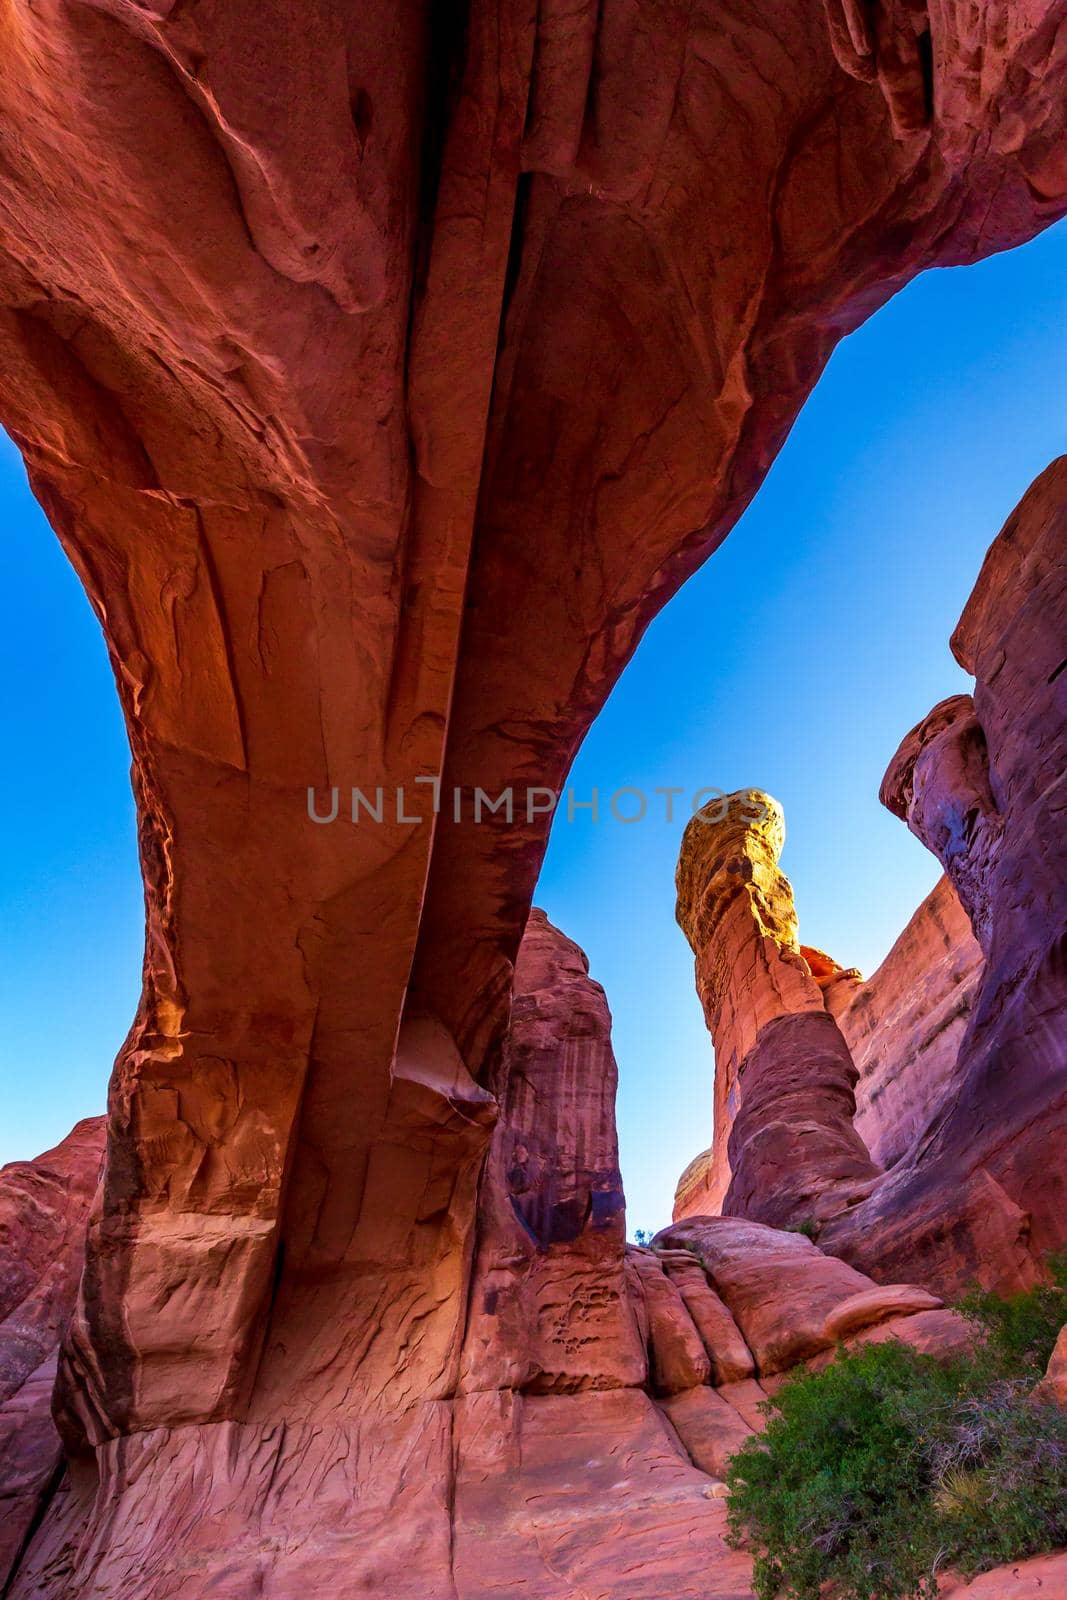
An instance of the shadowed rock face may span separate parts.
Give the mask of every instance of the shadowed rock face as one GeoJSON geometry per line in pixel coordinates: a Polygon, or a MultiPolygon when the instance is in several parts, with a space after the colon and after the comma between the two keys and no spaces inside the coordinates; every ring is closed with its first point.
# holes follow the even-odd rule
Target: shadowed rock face
{"type": "Polygon", "coordinates": [[[715,1048],[715,1137],[704,1181],[680,1192],[674,1216],[708,1214],[721,1191],[723,1213],[781,1225],[820,1219],[865,1193],[881,1173],[854,1127],[856,1069],[839,1025],[825,1008],[824,989],[814,975],[806,954],[821,968],[828,963],[815,952],[802,953],[791,886],[777,866],[786,833],[782,809],[768,795],[752,789],[714,802],[690,822],[684,835],[677,872],[677,918],[695,953],[697,986],[715,1048]]]}
{"type": "MultiPolygon", "coordinates": [[[[843,1],[642,9],[480,1],[467,8],[151,0],[13,0],[0,10],[0,113],[9,132],[0,177],[0,414],[102,622],[129,728],[147,906],[143,1000],[111,1081],[105,1187],[61,1374],[61,1419],[72,1450],[100,1449],[104,1501],[141,1458],[143,1487],[183,1426],[218,1424],[202,1459],[231,1472],[234,1428],[361,1428],[393,1478],[414,1407],[446,1407],[459,1386],[478,1188],[496,1110],[488,1086],[506,1029],[512,971],[549,825],[524,809],[525,784],[554,788],[651,617],[723,537],[750,498],[837,340],[924,266],[969,260],[1028,238],[1067,207],[1064,125],[1067,13],[1063,0],[858,8],[843,1]],[[449,794],[518,784],[518,820],[452,821],[449,794]],[[345,823],[351,786],[383,797],[381,822],[345,823]],[[432,783],[440,775],[446,804],[431,827],[432,783]]],[[[263,1485],[276,1485],[283,1458],[262,1445],[263,1485]]],[[[449,1448],[428,1426],[411,1449],[449,1448]]]]}
{"type": "Polygon", "coordinates": [[[997,859],[1001,845],[1004,821],[991,789],[990,758],[985,734],[969,695],[956,695],[940,703],[905,738],[889,766],[880,789],[880,800],[942,861],[973,927],[974,936],[987,954],[992,936],[997,859]]]}
{"type": "Polygon", "coordinates": [[[480,1196],[477,1242],[460,1389],[514,1388],[540,1393],[641,1385],[648,1365],[630,1306],[624,1270],[625,1211],[615,1125],[616,1066],[610,1040],[610,1016],[602,988],[590,979],[584,954],[534,908],[519,951],[509,1033],[492,1086],[500,1108],[480,1196]]]}
{"type": "MultiPolygon", "coordinates": [[[[46,1514],[23,1553],[11,1594],[190,1600],[202,1594],[303,1596],[311,1590],[352,1597],[381,1592],[408,1600],[486,1600],[518,1589],[554,1600],[662,1600],[664,1582],[685,1600],[752,1600],[748,1558],[726,1546],[721,1479],[731,1453],[764,1421],[760,1407],[796,1365],[821,1366],[840,1345],[895,1337],[936,1353],[958,1350],[967,1326],[930,1294],[909,1284],[881,1285],[797,1235],[736,1218],[699,1218],[664,1231],[650,1250],[624,1246],[614,1118],[615,1071],[606,1003],[580,951],[535,910],[519,950],[511,1026],[492,1084],[501,1108],[481,1189],[460,1390],[455,1397],[398,1406],[389,1418],[342,1414],[272,1424],[251,1421],[148,1430],[103,1445],[47,1484],[46,1514]]],[[[47,1373],[34,1373],[0,1421],[19,1446],[0,1488],[20,1515],[4,1522],[21,1543],[42,1500],[40,1472],[31,1498],[23,1492],[35,1448],[53,1475],[60,1445],[47,1413],[47,1373]]],[[[57,1260],[75,1269],[81,1246],[72,1229],[60,1243],[57,1260]]],[[[432,1040],[419,1055],[447,1069],[432,1040]]],[[[0,1281],[17,1268],[0,1247],[0,1281]]]]}
{"type": "Polygon", "coordinates": [[[479,0],[464,17],[422,7],[48,0],[0,14],[0,111],[11,134],[0,179],[0,414],[103,623],[130,732],[148,910],[143,1000],[111,1085],[107,1179],[64,1379],[64,1416],[73,1442],[189,1420],[304,1415],[341,1393],[348,1408],[383,1409],[403,1351],[406,1393],[441,1397],[455,1389],[477,1175],[492,1121],[481,1092],[505,1025],[512,967],[547,834],[547,816],[525,817],[524,785],[555,787],[650,618],[723,537],[753,492],[836,341],[923,266],[960,262],[1021,241],[1063,212],[1067,15],[1063,0],[900,6],[709,4],[645,15],[612,4],[566,12],[479,0]],[[519,820],[469,823],[470,793],[519,784],[519,820]],[[384,798],[382,822],[345,823],[351,786],[384,798]],[[430,812],[438,773],[447,798],[435,829],[400,819],[430,812]],[[434,1038],[425,1073],[397,1041],[434,1038]],[[338,822],[307,820],[308,786],[326,817],[338,788],[338,822]],[[457,826],[446,803],[458,784],[469,810],[457,826]]]}
{"type": "Polygon", "coordinates": [[[992,545],[951,644],[959,662],[976,676],[973,707],[964,696],[937,707],[895,756],[883,790],[927,841],[938,848],[973,918],[986,958],[947,1097],[913,1152],[863,1207],[832,1225],[819,1241],[874,1274],[909,1275],[951,1291],[973,1278],[1008,1287],[1031,1281],[1042,1253],[1067,1239],[1067,1172],[1062,1156],[1067,1130],[1067,885],[1062,826],[1067,797],[1067,683],[1062,661],[1067,619],[1067,458],[1059,458],[1037,479],[992,545]]]}
{"type": "Polygon", "coordinates": [[[717,1209],[783,1225],[801,1219],[799,1204],[820,1228],[819,1243],[878,1278],[909,1278],[957,1294],[975,1279],[1008,1290],[1034,1281],[1046,1253],[1067,1239],[1067,1177],[1061,1151],[1067,1131],[1067,872],[1061,838],[1067,768],[1067,707],[1063,651],[1067,630],[1067,457],[1041,474],[993,544],[952,642],[958,660],[976,677],[975,694],[943,701],[903,742],[890,765],[881,796],[938,855],[951,879],[933,891],[870,984],[799,943],[791,894],[776,865],[785,827],[772,803],[755,791],[731,798],[732,816],[712,828],[695,821],[686,831],[679,866],[679,918],[696,952],[699,990],[716,1044],[716,1143],[684,1173],[676,1196],[675,1221],[717,1209]],[[849,1172],[850,1137],[861,1152],[860,1128],[873,1134],[891,1172],[864,1183],[861,1164],[849,1172]],[[851,1095],[856,1075],[849,1044],[860,1052],[866,1080],[861,1122],[851,1095]],[[727,1189],[722,1172],[724,1145],[731,1173],[727,1189]]]}
{"type": "Polygon", "coordinates": [[[11,1163],[0,1170],[0,1589],[6,1583],[34,1520],[44,1504],[62,1459],[60,1441],[52,1419],[51,1404],[60,1340],[72,1310],[83,1259],[86,1224],[100,1174],[104,1150],[104,1118],[81,1121],[60,1145],[32,1161],[11,1163]]]}

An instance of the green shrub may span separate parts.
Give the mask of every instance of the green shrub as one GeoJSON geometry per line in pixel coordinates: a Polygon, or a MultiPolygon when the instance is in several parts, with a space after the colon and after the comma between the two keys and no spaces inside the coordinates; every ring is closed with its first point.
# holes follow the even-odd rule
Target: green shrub
{"type": "Polygon", "coordinates": [[[958,1308],[980,1334],[987,1357],[997,1372],[1006,1377],[1035,1377],[1044,1372],[1060,1330],[1067,1322],[1067,1254],[1049,1256],[1048,1263],[1053,1283],[1007,1297],[976,1289],[961,1301],[958,1308]]]}
{"type": "Polygon", "coordinates": [[[819,1233],[819,1227],[814,1218],[807,1218],[798,1223],[787,1226],[784,1231],[801,1234],[810,1240],[815,1241],[819,1233]]]}
{"type": "Polygon", "coordinates": [[[1034,1406],[1027,1399],[1028,1383],[992,1376],[988,1362],[968,1358],[942,1362],[895,1341],[843,1351],[821,1374],[804,1373],[787,1382],[767,1408],[768,1427],[733,1456],[728,1473],[730,1535],[734,1544],[753,1550],[755,1590],[761,1599],[907,1600],[936,1594],[936,1573],[950,1566],[969,1574],[1067,1542],[1067,1417],[1054,1406],[1034,1406]]]}
{"type": "Polygon", "coordinates": [[[934,1485],[934,1506],[942,1536],[952,1553],[952,1564],[968,1577],[988,1568],[1067,1543],[1067,1415],[1054,1405],[1036,1405],[1029,1402],[1030,1380],[1001,1381],[957,1401],[949,1413],[936,1419],[922,1462],[934,1485]]]}

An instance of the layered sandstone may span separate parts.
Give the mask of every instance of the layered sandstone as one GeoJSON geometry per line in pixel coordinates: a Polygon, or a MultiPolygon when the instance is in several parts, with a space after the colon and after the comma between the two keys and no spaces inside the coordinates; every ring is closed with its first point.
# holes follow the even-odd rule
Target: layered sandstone
{"type": "Polygon", "coordinates": [[[492,1085],[500,1110],[480,1194],[477,1241],[460,1380],[461,1391],[508,1388],[543,1393],[642,1385],[648,1361],[630,1306],[624,1265],[625,1209],[615,1127],[616,1066],[610,1039],[610,1017],[603,989],[589,977],[585,955],[534,908],[518,956],[509,1032],[492,1085]]]}
{"type": "Polygon", "coordinates": [[[924,1131],[950,1092],[954,1070],[982,973],[983,956],[951,880],[942,878],[916,911],[879,968],[866,980],[845,973],[835,977],[824,989],[827,1008],[838,1021],[857,1068],[855,1127],[877,1162],[888,1168],[904,1157],[924,1131]]]}
{"type": "Polygon", "coordinates": [[[823,1244],[879,1278],[911,1278],[955,1294],[974,1280],[1010,1289],[1033,1282],[1048,1251],[1063,1243],[1067,1200],[1062,1149],[1067,1126],[1067,1058],[1064,941],[1067,937],[1067,874],[1060,839],[1067,765],[1063,640],[1067,635],[1067,457],[1038,478],[993,545],[952,643],[960,663],[976,675],[975,694],[943,701],[906,737],[887,770],[881,797],[940,858],[948,875],[921,907],[870,984],[799,942],[791,902],[774,864],[783,829],[729,823],[717,854],[713,830],[694,847],[688,829],[679,870],[679,916],[696,950],[699,989],[716,1045],[716,1144],[685,1171],[676,1199],[676,1220],[721,1209],[781,1224],[796,1219],[801,1194],[823,1244]],[[858,1145],[865,1134],[892,1173],[862,1189],[862,1172],[849,1173],[837,1132],[845,1124],[858,1145]],[[859,1105],[849,1106],[850,1072],[862,1075],[859,1105]],[[815,1036],[819,1004],[836,1033],[815,1036]],[[746,1011],[731,1003],[734,982],[744,985],[746,1011]],[[733,1170],[727,1189],[721,1164],[724,1144],[733,1170]],[[739,921],[721,908],[753,905],[739,921]]]}
{"type": "Polygon", "coordinates": [[[1059,458],[1037,479],[994,542],[951,642],[958,661],[976,676],[974,695],[943,702],[904,742],[888,772],[882,793],[942,859],[969,911],[986,957],[947,1097],[918,1144],[866,1204],[833,1223],[821,1242],[876,1275],[905,1274],[950,1291],[976,1277],[992,1286],[1013,1287],[1033,1281],[1045,1253],[1067,1239],[1067,1171],[1062,1160],[1067,1132],[1067,960],[1067,868],[1062,847],[1062,820],[1067,800],[1067,687],[1063,655],[1067,620],[1067,458],[1059,458]]]}
{"type": "Polygon", "coordinates": [[[99,1178],[104,1150],[104,1120],[96,1117],[79,1123],[61,1144],[32,1161],[11,1163],[0,1170],[0,1589],[7,1582],[22,1546],[62,1467],[61,1442],[52,1419],[51,1405],[60,1340],[72,1311],[83,1260],[86,1225],[99,1178]]]}
{"type": "Polygon", "coordinates": [[[918,726],[907,734],[891,761],[881,785],[880,798],[941,861],[956,890],[979,944],[988,952],[995,909],[992,898],[1004,821],[991,787],[990,758],[985,735],[970,695],[955,695],[937,705],[918,726]]]}
{"type": "MultiPolygon", "coordinates": [[[[1067,209],[1063,147],[1067,30],[1063,0],[930,7],[699,4],[649,15],[615,2],[569,10],[480,0],[464,10],[283,0],[186,5],[165,0],[14,0],[0,12],[0,109],[8,135],[0,171],[0,415],[102,622],[129,731],[147,906],[143,999],[112,1079],[105,1183],[61,1371],[60,1412],[70,1452],[99,1466],[98,1543],[77,1558],[103,1592],[194,1588],[210,1542],[233,1537],[232,1589],[263,1587],[274,1522],[295,1521],[275,1590],[326,1584],[309,1551],[336,1524],[357,1581],[433,1594],[420,1561],[465,1560],[441,1510],[468,1439],[456,1414],[481,1181],[497,1108],[490,1087],[506,1031],[513,970],[549,828],[547,811],[523,809],[524,786],[554,790],[650,619],[726,534],[754,491],[837,340],[923,267],[967,261],[1026,239],[1067,209]],[[517,816],[454,820],[450,796],[519,787],[517,816]],[[379,821],[345,822],[351,788],[382,797],[379,821]],[[336,1514],[357,1497],[364,1521],[336,1514]]],[[[658,1425],[629,1391],[521,1398],[507,1413],[549,1419],[579,1405],[588,1428],[630,1430],[642,1460],[663,1459],[658,1425]]],[[[92,1488],[83,1473],[42,1531],[45,1549],[92,1488]]],[[[591,1536],[561,1573],[592,1587],[601,1548],[591,1536]]],[[[522,1462],[544,1463],[557,1423],[546,1420],[522,1462]]],[[[652,1514],[629,1531],[646,1556],[662,1530],[652,1514]]],[[[502,1498],[487,1519],[503,1526],[518,1503],[502,1498]]],[[[485,1399],[462,1402],[475,1438],[485,1399]]]]}
{"type": "Polygon", "coordinates": [[[554,789],[648,621],[733,525],[839,337],[924,266],[969,260],[1029,237],[1067,207],[1062,141],[1067,24],[1061,2],[934,9],[700,6],[646,20],[612,3],[570,16],[482,0],[465,16],[288,0],[203,6],[50,0],[7,7],[0,22],[0,110],[11,133],[0,183],[0,414],[103,623],[129,728],[148,906],[144,998],[114,1078],[107,1181],[63,1381],[65,1426],[81,1445],[181,1422],[305,1416],[334,1401],[382,1415],[401,1360],[410,1397],[445,1397],[457,1382],[477,1183],[492,1123],[481,1094],[506,1022],[511,970],[548,832],[546,813],[454,823],[447,796],[515,784],[554,789]],[[344,818],[351,786],[384,798],[382,822],[313,824],[305,802],[344,818]],[[431,827],[432,783],[441,776],[447,803],[431,827]]]}
{"type": "Polygon", "coordinates": [[[715,1048],[714,1141],[704,1180],[690,1168],[675,1209],[676,1217],[721,1209],[727,1213],[783,1226],[822,1218],[864,1194],[881,1173],[854,1128],[856,1068],[840,1028],[826,1008],[824,990],[800,947],[792,889],[778,864],[785,837],[784,813],[768,794],[749,789],[713,802],[690,821],[683,838],[677,873],[677,918],[695,954],[697,987],[715,1048]]]}
{"type": "MultiPolygon", "coordinates": [[[[459,1390],[451,1398],[398,1406],[388,1423],[345,1413],[273,1426],[256,1420],[140,1431],[56,1472],[59,1442],[52,1431],[43,1520],[24,1550],[12,1594],[22,1600],[53,1592],[189,1600],[204,1593],[301,1595],[320,1588],[347,1598],[382,1592],[409,1600],[485,1600],[518,1589],[556,1600],[595,1593],[609,1600],[661,1600],[664,1582],[684,1600],[752,1600],[748,1557],[726,1546],[722,1477],[732,1454],[763,1421],[761,1407],[796,1364],[820,1365],[843,1343],[894,1336],[936,1353],[957,1349],[967,1328],[933,1296],[910,1285],[881,1286],[800,1236],[729,1217],[674,1226],[646,1250],[625,1246],[614,1120],[615,1069],[606,1001],[579,949],[535,911],[518,955],[511,1027],[493,1083],[501,1107],[482,1188],[459,1390]]],[[[77,1264],[78,1239],[70,1230],[59,1248],[69,1267],[77,1264]]],[[[462,1085],[457,1082],[454,1114],[466,1114],[462,1085]]],[[[36,1375],[20,1394],[36,1394],[36,1375]]]]}
{"type": "MultiPolygon", "coordinates": [[[[801,957],[825,1008],[838,1024],[856,1073],[854,1127],[877,1166],[888,1168],[904,1157],[924,1131],[951,1090],[955,1066],[983,968],[983,955],[952,883],[943,877],[919,907],[877,971],[866,981],[856,968],[844,968],[824,952],[796,942],[794,915],[789,957],[801,957]]],[[[730,1031],[720,1023],[712,1028],[715,1052],[713,1145],[693,1159],[677,1182],[674,1207],[675,1220],[721,1212],[730,1178],[728,1143],[741,1098],[730,1031]]],[[[701,970],[721,961],[725,966],[735,952],[701,944],[697,954],[698,990],[701,970]]],[[[701,995],[713,1019],[717,1016],[705,985],[701,995]]],[[[714,929],[697,930],[697,938],[714,938],[714,929]]],[[[814,990],[808,987],[808,999],[814,1010],[814,990]]]]}

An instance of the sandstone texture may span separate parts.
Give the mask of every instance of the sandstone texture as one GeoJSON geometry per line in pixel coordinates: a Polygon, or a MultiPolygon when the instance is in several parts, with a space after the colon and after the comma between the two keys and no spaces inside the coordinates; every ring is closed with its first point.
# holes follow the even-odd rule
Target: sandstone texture
{"type": "Polygon", "coordinates": [[[102,622],[129,726],[148,905],[144,997],[112,1082],[106,1186],[60,1385],[71,1447],[175,1425],[350,1411],[387,1414],[401,1351],[407,1400],[446,1398],[456,1388],[479,1173],[492,1128],[485,1086],[506,1025],[512,972],[549,826],[548,811],[524,809],[524,785],[553,791],[650,618],[725,535],[752,494],[837,340],[923,267],[968,261],[1026,239],[1067,210],[1063,141],[1067,40],[1064,0],[922,8],[704,5],[645,17],[616,3],[571,14],[479,0],[467,16],[322,1],[194,6],[115,0],[14,0],[0,19],[0,109],[11,133],[0,181],[0,414],[102,622]],[[518,815],[470,819],[470,794],[519,785],[518,815]],[[346,823],[352,786],[382,801],[380,822],[346,823]]]}
{"type": "Polygon", "coordinates": [[[0,1170],[0,1589],[7,1582],[22,1547],[63,1466],[60,1440],[52,1419],[51,1406],[60,1341],[72,1311],[83,1260],[86,1227],[104,1156],[104,1119],[81,1121],[61,1144],[32,1161],[11,1163],[0,1170]]]}
{"type": "Polygon", "coordinates": [[[940,1600],[961,1600],[965,1596],[970,1600],[1051,1600],[1067,1593],[1067,1553],[1054,1553],[990,1571],[965,1584],[947,1575],[940,1590],[940,1600]]]}
{"type": "MultiPolygon", "coordinates": [[[[479,1193],[471,1282],[454,1395],[405,1405],[401,1364],[392,1415],[348,1412],[340,1396],[331,1418],[256,1419],[139,1430],[64,1461],[48,1409],[56,1349],[0,1415],[0,1436],[16,1445],[4,1484],[4,1558],[17,1561],[11,1595],[173,1596],[317,1593],[484,1600],[521,1591],[554,1599],[662,1600],[664,1582],[685,1600],[751,1600],[748,1560],[726,1546],[722,1478],[731,1454],[763,1421],[762,1407],[790,1369],[864,1337],[897,1336],[939,1353],[958,1346],[962,1326],[931,1294],[909,1285],[881,1286],[801,1236],[732,1217],[676,1225],[647,1249],[625,1245],[614,1115],[616,1074],[606,1000],[577,947],[534,910],[518,955],[511,1024],[491,1087],[499,1112],[479,1193]]],[[[100,1124],[83,1126],[36,1166],[16,1169],[24,1193],[69,1173],[85,1214],[103,1140],[100,1124]]],[[[50,1264],[73,1284],[83,1232],[69,1225],[51,1240],[50,1264]]],[[[14,1227],[0,1256],[2,1282],[14,1281],[28,1242],[14,1227]]],[[[456,1072],[451,1115],[479,1122],[481,1104],[456,1072]]]]}
{"type": "Polygon", "coordinates": [[[838,1021],[857,1070],[855,1127],[876,1161],[887,1169],[908,1153],[947,1095],[983,969],[983,958],[969,920],[949,879],[942,878],[918,909],[879,968],[868,981],[846,973],[832,979],[824,990],[827,1007],[838,1021]]]}
{"type": "Polygon", "coordinates": [[[988,953],[994,913],[993,893],[1004,822],[991,788],[990,760],[986,737],[970,695],[956,695],[940,703],[906,736],[891,762],[881,785],[880,798],[941,861],[955,887],[979,944],[988,953]]]}
{"type": "Polygon", "coordinates": [[[1045,1376],[1035,1388],[1034,1395],[1037,1400],[1053,1402],[1067,1409],[1067,1325],[1061,1331],[1049,1361],[1045,1376]]]}
{"type": "Polygon", "coordinates": [[[732,1178],[728,1138],[741,1103],[740,1069],[764,1025],[778,1017],[823,1009],[823,1000],[800,953],[797,917],[791,887],[777,867],[785,839],[784,814],[771,796],[752,789],[715,801],[686,827],[676,874],[676,917],[694,952],[697,990],[713,1042],[715,1057],[712,1147],[682,1174],[677,1214],[712,1214],[721,1210],[732,1178]]]}
{"type": "MultiPolygon", "coordinates": [[[[578,1293],[601,1383],[560,1319],[557,1251],[573,1246],[575,1286],[612,1239],[606,1141],[592,1088],[579,1093],[589,1144],[505,1087],[531,1145],[509,1150],[497,1134],[514,970],[550,825],[551,796],[651,618],[728,532],[752,496],[837,341],[918,272],[1022,243],[1067,210],[1065,0],[874,4],[527,5],[479,0],[461,10],[317,0],[12,0],[0,9],[0,416],[102,624],[129,732],[147,907],[143,997],[110,1083],[104,1182],[59,1371],[55,1408],[71,1463],[18,1570],[11,1596],[419,1595],[607,1596],[744,1594],[743,1564],[723,1551],[721,1512],[632,1366],[613,1266],[604,1304],[578,1293]],[[514,1351],[467,1324],[482,1272],[499,1274],[515,1226],[514,1351]],[[472,799],[510,787],[515,808],[472,819],[472,799]]],[[[1010,1128],[1045,1109],[1054,1042],[1021,1059],[1063,964],[1034,943],[1052,881],[1004,826],[989,862],[1015,898],[1002,927],[994,891],[986,982],[967,1038],[1013,1091],[1010,1128]]],[[[966,630],[1000,812],[1045,825],[1042,796],[1017,775],[1047,711],[1017,649],[1000,679],[982,652],[1017,581],[999,574],[966,630]]],[[[642,1258],[622,1267],[637,1328],[671,1384],[702,1371],[681,1285],[642,1258]]],[[[834,1113],[816,1129],[851,1171],[865,1160],[844,1124],[846,1065],[828,1012],[799,1007],[834,1113]]],[[[1033,1214],[1033,1242],[1055,1235],[1053,1179],[1033,1214]]],[[[980,1182],[1018,1188],[1002,1151],[980,1182]]],[[[534,1063],[556,1023],[517,1046],[534,1063]]],[[[573,1068],[598,1060],[597,1019],[573,1068]]],[[[1052,637],[1031,622],[1035,664],[1052,637]]],[[[808,1205],[813,1160],[794,1199],[808,1205]]]]}
{"type": "Polygon", "coordinates": [[[1058,459],[1037,479],[993,543],[951,643],[959,662],[976,677],[974,695],[942,703],[904,742],[888,772],[882,795],[941,857],[967,908],[985,957],[949,1089],[918,1142],[866,1202],[831,1223],[819,1242],[876,1276],[917,1279],[941,1293],[953,1293],[975,1278],[991,1287],[1019,1287],[1034,1281],[1046,1253],[1067,1241],[1067,1029],[1067,863],[1061,841],[1067,794],[1067,685],[1063,654],[1067,628],[1067,458],[1058,459]]]}
{"type": "Polygon", "coordinates": [[[756,1222],[728,1217],[689,1219],[673,1225],[657,1237],[670,1246],[688,1246],[703,1266],[713,1286],[730,1309],[750,1350],[760,1377],[779,1373],[889,1318],[937,1309],[942,1302],[921,1289],[900,1285],[877,1286],[846,1263],[824,1254],[803,1235],[781,1231],[756,1222]]]}
{"type": "Polygon", "coordinates": [[[517,959],[511,1024],[493,1090],[500,1108],[479,1200],[478,1234],[460,1384],[461,1390],[510,1389],[544,1392],[641,1385],[645,1379],[648,1360],[630,1306],[624,1262],[625,1212],[615,1126],[616,1067],[610,1039],[610,1016],[602,988],[589,978],[585,955],[534,908],[517,959]]]}
{"type": "MultiPolygon", "coordinates": [[[[762,986],[764,1009],[802,1005],[805,1011],[816,1011],[815,991],[837,1025],[853,1066],[850,1070],[836,1038],[833,1047],[848,1078],[855,1072],[853,1127],[877,1169],[892,1167],[910,1151],[951,1091],[953,1075],[983,969],[983,954],[951,881],[946,876],[924,900],[878,970],[866,981],[856,968],[844,968],[824,952],[798,942],[795,910],[773,935],[778,951],[758,937],[761,960],[802,961],[809,983],[792,973],[787,985],[753,982],[744,989],[747,1004],[762,986]]],[[[675,1219],[721,1212],[730,1183],[729,1139],[742,1102],[732,1009],[718,1000],[708,976],[718,969],[728,990],[732,963],[751,978],[748,954],[740,955],[726,927],[694,925],[698,986],[715,1043],[713,1144],[686,1167],[677,1184],[674,1208],[675,1219]]],[[[820,1025],[791,1023],[787,1031],[793,1050],[817,1051],[818,1045],[803,1040],[805,1030],[818,1041],[820,1025]]],[[[768,1032],[766,1048],[784,1067],[785,1045],[768,1032]]],[[[794,1208],[790,1200],[781,1216],[786,1221],[794,1208]]],[[[753,1204],[752,1193],[742,1203],[738,1192],[734,1204],[753,1204]]],[[[691,846],[683,840],[683,862],[691,846]]],[[[796,1106],[798,1121],[806,1108],[796,1106]]]]}
{"type": "Polygon", "coordinates": [[[958,659],[976,678],[974,695],[944,700],[905,738],[887,770],[881,797],[938,856],[947,871],[869,983],[799,941],[791,893],[776,867],[785,825],[769,798],[751,790],[729,798],[730,815],[710,825],[695,818],[685,833],[679,864],[679,919],[695,951],[698,989],[715,1045],[715,1141],[684,1173],[676,1194],[675,1221],[720,1211],[782,1226],[810,1223],[822,1246],[881,1280],[917,1281],[943,1295],[958,1294],[974,1281],[1005,1290],[1027,1286],[1041,1275],[1046,1254],[1067,1240],[1067,1028],[1067,866],[1061,842],[1067,795],[1067,704],[1063,652],[1067,631],[1067,457],[1042,473],[994,542],[951,644],[958,659]]]}
{"type": "MultiPolygon", "coordinates": [[[[863,1196],[882,1174],[854,1127],[856,1068],[839,1024],[827,1010],[824,991],[800,947],[792,888],[777,866],[785,836],[784,816],[776,801],[761,791],[749,790],[718,799],[691,820],[684,834],[677,872],[677,918],[695,953],[697,985],[715,1050],[715,1138],[703,1177],[700,1164],[685,1175],[675,1210],[675,1219],[711,1210],[721,1188],[723,1212],[781,1226],[818,1220],[863,1196]]],[[[826,958],[809,951],[826,984],[837,971],[826,958]]]]}

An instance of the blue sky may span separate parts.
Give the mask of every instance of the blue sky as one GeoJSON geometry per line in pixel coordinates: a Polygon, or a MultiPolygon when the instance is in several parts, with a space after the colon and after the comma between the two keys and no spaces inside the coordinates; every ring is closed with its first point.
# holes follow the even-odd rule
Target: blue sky
{"type": "MultiPolygon", "coordinates": [[[[939,699],[968,685],[946,643],[989,543],[1034,476],[1067,446],[1067,227],[1062,225],[1023,249],[971,268],[926,274],[838,349],[753,506],[722,548],[655,622],[586,742],[571,779],[577,791],[666,785],[764,786],[784,804],[789,835],[782,864],[794,883],[803,939],[870,973],[938,875],[937,863],[877,801],[879,779],[901,736],[939,699]]],[[[103,1109],[108,1071],[136,1008],[143,917],[125,736],[100,632],[78,583],[28,491],[16,450],[0,436],[0,506],[6,531],[7,580],[0,595],[0,676],[10,689],[5,721],[8,781],[0,792],[0,965],[4,1026],[0,1049],[0,1162],[34,1154],[60,1139],[77,1118],[103,1109]]],[[[620,1072],[619,1131],[631,1229],[664,1224],[679,1170],[710,1138],[712,1055],[693,987],[691,954],[673,919],[673,875],[681,823],[665,824],[661,800],[642,824],[557,820],[537,900],[584,949],[611,1002],[620,1072]]]]}

